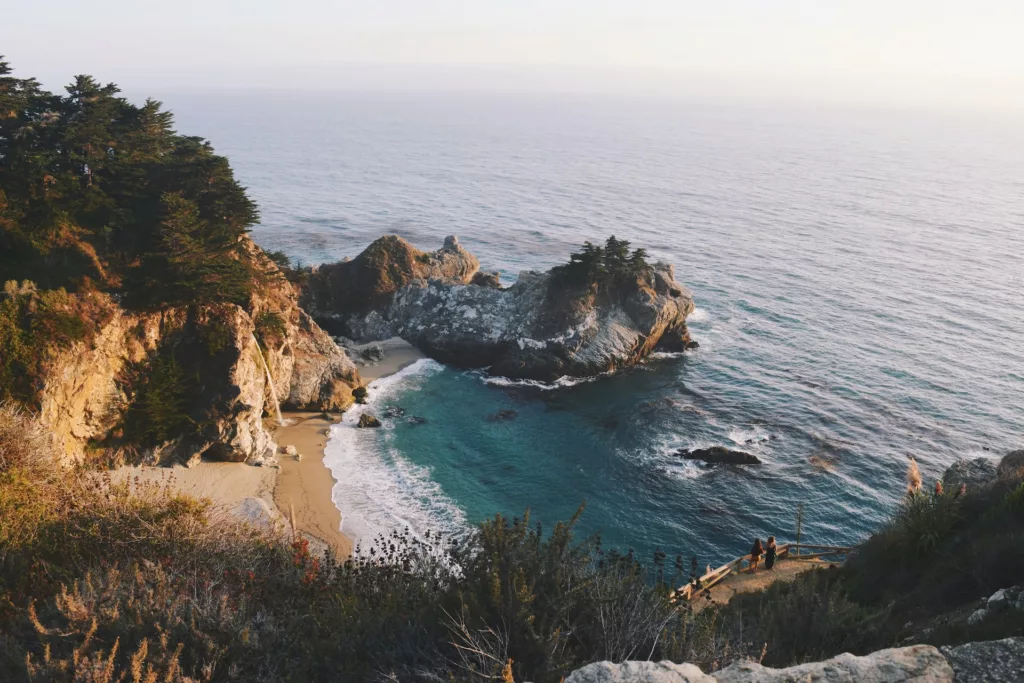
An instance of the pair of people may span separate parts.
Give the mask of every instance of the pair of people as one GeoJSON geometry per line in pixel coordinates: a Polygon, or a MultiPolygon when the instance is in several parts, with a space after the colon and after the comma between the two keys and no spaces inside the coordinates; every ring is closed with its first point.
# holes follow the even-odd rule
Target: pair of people
{"type": "Polygon", "coordinates": [[[772,571],[777,557],[777,550],[776,541],[774,536],[769,536],[766,545],[762,545],[762,542],[758,537],[755,541],[750,556],[750,573],[756,572],[762,555],[765,557],[765,568],[772,571]]]}

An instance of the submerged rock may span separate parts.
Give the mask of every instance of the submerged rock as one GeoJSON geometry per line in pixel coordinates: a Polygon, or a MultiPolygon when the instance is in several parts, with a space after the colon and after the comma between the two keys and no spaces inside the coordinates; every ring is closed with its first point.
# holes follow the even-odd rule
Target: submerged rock
{"type": "Polygon", "coordinates": [[[461,367],[487,367],[493,375],[550,382],[563,376],[592,376],[637,363],[656,349],[682,352],[691,342],[685,319],[693,309],[692,296],[675,280],[673,267],[662,262],[598,287],[585,288],[558,276],[561,271],[521,272],[516,283],[507,289],[496,288],[482,278],[472,284],[480,264],[453,241],[434,254],[420,252],[398,237],[380,238],[352,262],[325,266],[311,276],[302,299],[319,323],[333,332],[364,341],[401,337],[438,361],[461,367]]]}
{"type": "Polygon", "coordinates": [[[684,449],[677,452],[675,456],[690,460],[697,460],[713,464],[727,464],[746,465],[761,464],[761,460],[752,454],[719,446],[709,448],[688,450],[684,449]]]}
{"type": "Polygon", "coordinates": [[[381,421],[374,416],[368,413],[365,413],[361,415],[357,425],[360,428],[378,428],[382,426],[381,421]]]}
{"type": "Polygon", "coordinates": [[[509,409],[503,409],[494,414],[488,416],[488,421],[504,421],[512,419],[518,415],[517,411],[509,409]]]}

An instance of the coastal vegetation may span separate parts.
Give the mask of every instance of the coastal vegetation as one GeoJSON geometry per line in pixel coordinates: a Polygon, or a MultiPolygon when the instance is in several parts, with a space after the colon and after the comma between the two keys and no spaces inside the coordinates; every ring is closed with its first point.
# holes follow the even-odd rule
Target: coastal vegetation
{"type": "Polygon", "coordinates": [[[1019,539],[1024,530],[1024,484],[1007,478],[973,493],[910,493],[888,526],[859,547],[846,566],[820,570],[696,613],[674,599],[674,590],[689,580],[685,559],[658,553],[649,562],[603,546],[599,538],[578,538],[574,532],[575,518],[546,530],[527,515],[517,519],[495,516],[463,538],[417,537],[407,531],[380,538],[348,559],[314,552],[305,537],[249,526],[199,501],[162,489],[132,490],[109,483],[100,473],[70,473],[58,467],[36,422],[8,404],[0,410],[0,644],[0,679],[13,681],[50,680],[286,681],[293,680],[555,681],[590,661],[652,658],[696,662],[709,671],[746,656],[778,666],[849,652],[862,653],[905,642],[954,643],[1023,633],[1022,619],[1004,614],[970,626],[963,614],[978,598],[1018,580],[1024,565],[1019,539]],[[948,497],[957,510],[952,526],[944,509],[948,497]],[[938,542],[918,543],[933,534],[938,542]]]}

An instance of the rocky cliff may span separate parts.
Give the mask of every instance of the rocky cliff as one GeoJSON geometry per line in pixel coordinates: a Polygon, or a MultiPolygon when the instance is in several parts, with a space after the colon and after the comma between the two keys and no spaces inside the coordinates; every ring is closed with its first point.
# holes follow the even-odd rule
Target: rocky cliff
{"type": "Polygon", "coordinates": [[[354,261],[323,267],[311,274],[302,302],[321,325],[362,342],[400,336],[437,360],[462,367],[487,367],[493,375],[549,381],[565,376],[589,376],[633,365],[657,348],[679,352],[691,344],[685,318],[693,309],[692,296],[675,280],[673,267],[661,262],[603,288],[563,283],[556,268],[545,273],[525,271],[511,287],[501,288],[494,273],[478,274],[478,261],[459,246],[455,237],[446,238],[445,247],[427,258],[398,237],[380,238],[354,261]]]}
{"type": "Polygon", "coordinates": [[[89,308],[93,334],[51,355],[39,383],[39,412],[42,424],[49,429],[65,461],[81,461],[89,455],[114,455],[131,461],[153,463],[186,462],[200,455],[235,461],[257,461],[275,451],[271,434],[264,425],[264,416],[276,413],[271,400],[275,393],[286,407],[341,411],[353,402],[352,389],[361,384],[355,365],[322,329],[297,305],[297,293],[272,262],[250,241],[246,247],[264,275],[248,306],[228,304],[171,307],[156,311],[135,311],[124,308],[111,296],[95,293],[76,297],[81,309],[89,308]]]}

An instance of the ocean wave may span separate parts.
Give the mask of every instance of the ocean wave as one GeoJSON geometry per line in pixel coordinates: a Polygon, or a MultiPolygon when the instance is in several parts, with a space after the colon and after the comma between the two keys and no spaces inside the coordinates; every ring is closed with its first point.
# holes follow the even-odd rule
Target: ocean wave
{"type": "Polygon", "coordinates": [[[691,313],[687,317],[687,322],[694,323],[701,323],[705,322],[709,319],[709,315],[705,309],[697,308],[695,307],[691,313]]]}
{"type": "Polygon", "coordinates": [[[595,381],[612,373],[601,373],[601,374],[589,377],[577,377],[563,376],[550,383],[526,379],[517,380],[501,376],[492,376],[480,375],[483,382],[492,386],[530,388],[542,391],[550,391],[567,388],[595,381]]]}
{"type": "Polygon", "coordinates": [[[728,433],[728,439],[737,445],[749,447],[757,447],[768,442],[772,439],[771,433],[763,427],[758,425],[746,425],[734,427],[728,433]]]}
{"type": "Polygon", "coordinates": [[[464,513],[431,477],[430,469],[413,463],[392,446],[392,427],[386,423],[380,429],[361,429],[356,426],[362,414],[377,411],[399,394],[414,388],[426,378],[442,370],[443,366],[435,361],[424,358],[397,373],[371,382],[367,405],[354,405],[331,430],[323,461],[336,479],[331,498],[342,515],[342,531],[359,543],[368,544],[378,535],[408,529],[413,536],[423,539],[428,530],[450,537],[462,536],[469,529],[464,513]]]}

